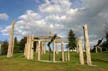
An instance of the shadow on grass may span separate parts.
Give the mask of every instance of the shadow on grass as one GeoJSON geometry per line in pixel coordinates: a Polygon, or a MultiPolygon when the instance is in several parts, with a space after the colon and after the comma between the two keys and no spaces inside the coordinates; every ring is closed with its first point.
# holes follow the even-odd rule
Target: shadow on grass
{"type": "Polygon", "coordinates": [[[99,62],[108,63],[108,61],[100,59],[91,59],[94,61],[99,62]]]}

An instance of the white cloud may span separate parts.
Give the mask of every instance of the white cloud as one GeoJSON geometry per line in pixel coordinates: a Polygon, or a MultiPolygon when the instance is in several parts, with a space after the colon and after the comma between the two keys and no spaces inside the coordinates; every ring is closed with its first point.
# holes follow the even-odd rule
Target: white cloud
{"type": "Polygon", "coordinates": [[[2,29],[0,26],[0,33],[2,29]]]}
{"type": "Polygon", "coordinates": [[[5,13],[0,13],[0,20],[7,20],[9,16],[5,13]]]}
{"type": "Polygon", "coordinates": [[[46,0],[46,3],[43,4],[39,6],[39,10],[42,12],[50,14],[54,13],[52,14],[57,13],[55,14],[60,13],[64,12],[70,8],[71,4],[69,0],[61,0],[63,1],[59,0],[50,0],[52,1],[46,0]]]}
{"type": "MultiPolygon", "coordinates": [[[[15,27],[15,33],[16,35],[20,35],[24,36],[29,34],[42,35],[49,35],[47,34],[51,31],[53,31],[55,34],[57,30],[57,33],[59,31],[64,28],[63,27],[63,26],[59,24],[54,23],[56,24],[50,24],[45,21],[45,19],[41,18],[41,16],[37,13],[35,13],[35,12],[31,10],[27,10],[25,14],[20,16],[18,21],[16,22],[15,27]]],[[[10,27],[9,25],[8,27],[5,28],[7,29],[2,30],[2,32],[8,34],[6,33],[10,31],[8,31],[10,27]]]]}
{"type": "Polygon", "coordinates": [[[11,26],[8,26],[4,29],[0,31],[4,34],[2,35],[8,35],[9,33],[9,29],[10,31],[11,26]]]}

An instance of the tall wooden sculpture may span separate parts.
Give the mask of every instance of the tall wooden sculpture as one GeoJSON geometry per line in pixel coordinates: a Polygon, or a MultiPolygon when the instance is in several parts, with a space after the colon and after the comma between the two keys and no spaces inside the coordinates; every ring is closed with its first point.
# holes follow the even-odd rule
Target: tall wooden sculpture
{"type": "Polygon", "coordinates": [[[84,60],[83,53],[82,42],[80,38],[78,38],[77,40],[78,48],[79,53],[78,51],[79,54],[79,58],[81,66],[82,65],[84,65],[84,60]]]}
{"type": "MultiPolygon", "coordinates": [[[[51,52],[51,49],[50,44],[56,39],[57,35],[56,34],[51,38],[50,42],[48,42],[47,46],[49,47],[49,51],[48,56],[50,62],[51,59],[51,54],[50,56],[51,52]]],[[[55,49],[54,48],[54,50],[55,50],[55,49]]]]}
{"type": "Polygon", "coordinates": [[[61,44],[62,56],[62,62],[64,62],[64,42],[62,40],[61,44]]]}
{"type": "Polygon", "coordinates": [[[8,48],[7,57],[12,57],[13,55],[14,43],[14,29],[15,21],[12,21],[11,29],[10,30],[10,34],[9,32],[10,36],[9,39],[9,43],[8,48]]]}
{"type": "Polygon", "coordinates": [[[33,60],[33,52],[34,54],[33,49],[33,42],[34,36],[33,35],[31,36],[27,36],[27,43],[25,44],[25,48],[24,53],[25,57],[29,60],[33,60]]]}
{"type": "Polygon", "coordinates": [[[86,23],[83,27],[84,35],[85,45],[86,51],[86,55],[87,63],[88,65],[92,65],[91,59],[90,48],[89,38],[88,33],[88,29],[86,23]]]}

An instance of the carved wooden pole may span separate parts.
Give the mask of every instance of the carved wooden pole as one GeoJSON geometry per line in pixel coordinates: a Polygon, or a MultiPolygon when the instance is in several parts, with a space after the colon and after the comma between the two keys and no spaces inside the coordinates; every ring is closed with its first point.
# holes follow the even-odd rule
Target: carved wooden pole
{"type": "Polygon", "coordinates": [[[40,61],[40,39],[37,43],[37,47],[38,53],[38,61],[40,61]]]}
{"type": "Polygon", "coordinates": [[[96,53],[98,53],[97,46],[95,48],[96,53]]]}
{"type": "Polygon", "coordinates": [[[43,53],[46,54],[46,43],[44,41],[43,48],[43,53]]]}
{"type": "Polygon", "coordinates": [[[45,54],[46,52],[45,42],[42,42],[42,54],[45,54]]]}
{"type": "Polygon", "coordinates": [[[44,52],[43,49],[44,51],[43,42],[41,42],[41,43],[41,54],[45,53],[44,52]]]}
{"type": "Polygon", "coordinates": [[[26,42],[26,44],[25,48],[26,46],[25,51],[25,56],[27,59],[27,50],[28,52],[27,47],[28,44],[26,42]]]}
{"type": "Polygon", "coordinates": [[[13,55],[14,43],[14,29],[15,21],[12,21],[12,25],[10,31],[10,35],[8,48],[7,57],[12,57],[13,55]]]}
{"type": "Polygon", "coordinates": [[[25,55],[28,60],[33,60],[33,50],[34,52],[33,47],[33,42],[34,36],[32,35],[33,36],[28,36],[27,39],[27,44],[25,46],[25,55]]]}
{"type": "Polygon", "coordinates": [[[87,63],[88,65],[92,65],[91,59],[90,48],[89,40],[88,31],[87,25],[84,25],[83,27],[84,35],[85,45],[86,51],[87,63]]]}
{"type": "Polygon", "coordinates": [[[55,41],[54,39],[53,46],[53,62],[55,62],[55,41]]]}
{"type": "Polygon", "coordinates": [[[28,60],[29,48],[29,36],[27,36],[27,40],[26,47],[26,57],[28,60]]]}
{"type": "Polygon", "coordinates": [[[55,53],[58,54],[58,43],[55,43],[55,53]]]}
{"type": "Polygon", "coordinates": [[[32,34],[31,39],[30,44],[31,42],[30,46],[31,44],[30,49],[30,59],[33,60],[33,54],[34,56],[33,50],[34,52],[33,47],[33,42],[34,36],[32,34]]]}
{"type": "Polygon", "coordinates": [[[65,60],[67,63],[67,51],[65,54],[65,60]]]}
{"type": "Polygon", "coordinates": [[[24,55],[26,58],[27,52],[27,42],[25,45],[24,51],[24,55]]]}
{"type": "Polygon", "coordinates": [[[99,47],[100,49],[101,54],[102,53],[102,49],[103,48],[99,47]]]}
{"type": "Polygon", "coordinates": [[[40,42],[40,54],[42,54],[42,42],[40,42]]]}
{"type": "Polygon", "coordinates": [[[67,48],[68,56],[67,60],[68,59],[69,62],[70,60],[70,52],[69,48],[67,48]]]}
{"type": "Polygon", "coordinates": [[[80,38],[78,38],[77,43],[78,41],[79,52],[79,56],[80,64],[83,65],[84,65],[84,59],[82,46],[82,42],[80,38]]]}
{"type": "Polygon", "coordinates": [[[30,57],[30,43],[31,39],[30,41],[30,36],[28,36],[27,45],[27,58],[29,61],[30,57]]]}
{"type": "MultiPolygon", "coordinates": [[[[27,42],[28,44],[27,40],[25,46],[24,51],[24,55],[26,59],[27,57],[27,44],[28,46],[27,42]]],[[[28,41],[28,38],[27,39],[28,41]]]]}
{"type": "Polygon", "coordinates": [[[79,38],[76,39],[77,43],[77,44],[76,48],[77,46],[76,50],[78,54],[79,52],[79,43],[78,42],[79,38]]]}
{"type": "Polygon", "coordinates": [[[61,44],[62,54],[62,62],[64,62],[64,42],[62,40],[61,44]]]}

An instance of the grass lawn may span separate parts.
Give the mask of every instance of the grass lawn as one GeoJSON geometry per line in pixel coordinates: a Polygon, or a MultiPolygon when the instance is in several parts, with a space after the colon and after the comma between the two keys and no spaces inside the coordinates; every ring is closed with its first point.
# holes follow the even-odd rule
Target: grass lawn
{"type": "MultiPolygon", "coordinates": [[[[99,53],[95,54],[97,53],[92,53],[92,63],[97,66],[93,66],[81,65],[79,63],[78,54],[74,52],[71,52],[71,61],[66,63],[60,63],[62,62],[58,63],[44,62],[38,62],[36,59],[36,54],[34,60],[30,61],[31,60],[26,60],[23,55],[24,54],[19,53],[21,54],[16,54],[11,58],[6,58],[6,56],[0,56],[0,71],[108,71],[108,52],[106,53],[99,53]]],[[[45,59],[44,60],[48,59],[48,55],[46,54],[47,55],[42,55],[41,59],[45,59]]],[[[61,55],[60,54],[56,56],[57,60],[60,60],[61,56],[60,58],[61,55]]]]}

